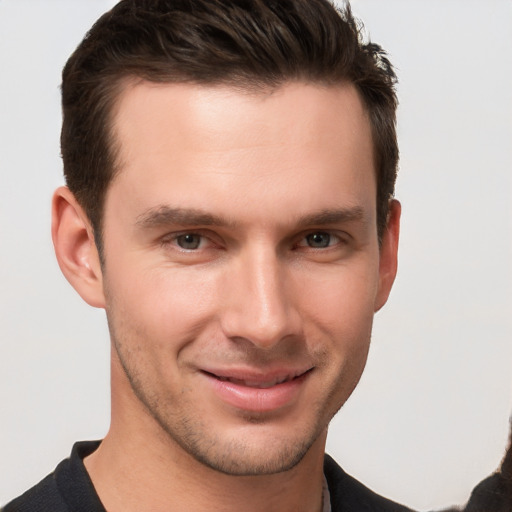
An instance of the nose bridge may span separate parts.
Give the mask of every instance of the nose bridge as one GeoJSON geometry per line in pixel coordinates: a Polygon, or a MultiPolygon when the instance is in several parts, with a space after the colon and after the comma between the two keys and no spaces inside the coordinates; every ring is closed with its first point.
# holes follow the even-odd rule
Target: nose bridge
{"type": "Polygon", "coordinates": [[[228,306],[224,312],[223,322],[226,335],[232,338],[243,338],[262,348],[270,348],[284,338],[298,333],[298,317],[293,304],[291,291],[285,263],[280,258],[276,251],[262,244],[256,245],[250,249],[245,250],[232,269],[233,273],[230,277],[228,306]]]}

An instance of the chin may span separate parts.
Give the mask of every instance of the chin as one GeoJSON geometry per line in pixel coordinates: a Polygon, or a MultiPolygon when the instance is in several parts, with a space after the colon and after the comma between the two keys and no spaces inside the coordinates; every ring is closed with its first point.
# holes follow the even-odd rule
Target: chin
{"type": "Polygon", "coordinates": [[[295,427],[284,424],[279,425],[271,421],[265,422],[262,418],[249,420],[244,418],[245,425],[219,430],[199,423],[176,429],[176,422],[171,425],[156,418],[171,443],[178,446],[190,457],[204,466],[223,474],[234,476],[259,476],[276,474],[289,471],[299,464],[317,442],[321,443],[321,451],[323,456],[323,444],[326,433],[326,427],[318,425],[308,427],[304,425],[295,427]]]}
{"type": "Polygon", "coordinates": [[[188,448],[188,453],[196,460],[207,467],[221,473],[232,476],[260,476],[276,474],[291,470],[301,462],[313,444],[314,442],[289,443],[285,445],[276,443],[272,446],[267,445],[263,449],[258,446],[249,446],[239,441],[225,443],[222,448],[218,445],[209,450],[188,448]]]}

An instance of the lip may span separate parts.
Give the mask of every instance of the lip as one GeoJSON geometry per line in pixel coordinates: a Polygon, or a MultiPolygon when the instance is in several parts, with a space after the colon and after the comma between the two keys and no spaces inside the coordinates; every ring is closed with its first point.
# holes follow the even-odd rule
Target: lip
{"type": "Polygon", "coordinates": [[[261,373],[239,369],[219,370],[201,370],[217,397],[225,403],[235,408],[249,412],[268,412],[275,411],[292,404],[298,397],[313,368],[308,368],[304,370],[282,370],[266,373],[261,373]]]}

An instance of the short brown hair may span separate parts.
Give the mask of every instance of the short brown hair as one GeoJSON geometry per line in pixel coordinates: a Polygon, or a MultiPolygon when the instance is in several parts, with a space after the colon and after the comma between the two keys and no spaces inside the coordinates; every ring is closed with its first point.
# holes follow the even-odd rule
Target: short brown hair
{"type": "Polygon", "coordinates": [[[227,84],[245,88],[276,87],[287,81],[301,81],[331,85],[348,82],[355,85],[369,115],[372,130],[377,186],[377,218],[379,238],[386,226],[390,199],[393,195],[398,163],[398,150],[396,138],[396,77],[387,56],[378,45],[363,42],[360,26],[352,15],[349,4],[338,10],[327,0],[123,0],[98,20],[69,59],[63,71],[62,92],[63,118],[61,144],[66,183],[86,212],[94,229],[97,245],[101,252],[101,222],[106,191],[116,172],[116,155],[112,126],[112,109],[126,78],[136,77],[155,82],[185,82],[208,85],[227,84]]]}

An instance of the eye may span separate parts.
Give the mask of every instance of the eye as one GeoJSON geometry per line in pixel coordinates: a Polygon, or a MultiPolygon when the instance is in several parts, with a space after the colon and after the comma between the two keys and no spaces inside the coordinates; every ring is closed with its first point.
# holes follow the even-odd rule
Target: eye
{"type": "Polygon", "coordinates": [[[327,232],[314,232],[305,236],[304,240],[306,245],[312,248],[325,248],[329,247],[335,243],[339,242],[339,238],[327,232]]]}
{"type": "Polygon", "coordinates": [[[178,235],[175,240],[177,245],[181,248],[187,250],[196,250],[201,246],[203,238],[201,235],[193,233],[185,233],[187,234],[178,235]]]}
{"type": "Polygon", "coordinates": [[[201,264],[213,261],[221,257],[226,249],[226,245],[222,237],[217,233],[209,229],[197,228],[197,230],[188,230],[174,231],[166,234],[158,240],[158,246],[166,264],[189,265],[201,264]]]}

